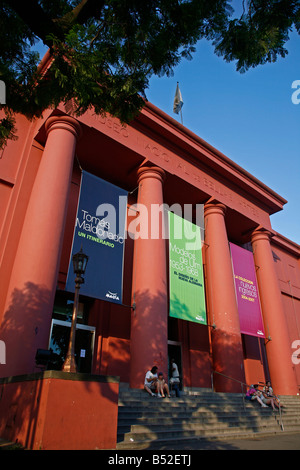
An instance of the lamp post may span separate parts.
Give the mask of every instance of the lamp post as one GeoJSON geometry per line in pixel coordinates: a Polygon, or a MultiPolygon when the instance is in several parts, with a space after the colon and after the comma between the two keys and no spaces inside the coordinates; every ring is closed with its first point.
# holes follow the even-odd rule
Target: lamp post
{"type": "Polygon", "coordinates": [[[75,360],[75,342],[76,326],[78,310],[79,294],[80,287],[84,282],[83,276],[85,272],[86,267],[88,260],[88,256],[84,254],[81,247],[80,251],[76,254],[74,254],[72,259],[74,272],[76,276],[75,281],[75,291],[73,312],[72,319],[70,335],[68,350],[66,358],[61,371],[70,372],[77,372],[77,368],[75,360]]]}

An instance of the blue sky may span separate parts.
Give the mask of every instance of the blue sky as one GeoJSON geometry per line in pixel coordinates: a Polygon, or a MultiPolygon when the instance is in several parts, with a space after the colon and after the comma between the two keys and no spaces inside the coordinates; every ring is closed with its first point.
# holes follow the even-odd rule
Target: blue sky
{"type": "Polygon", "coordinates": [[[287,200],[284,210],[271,216],[271,221],[273,229],[300,245],[300,141],[299,136],[300,104],[296,105],[292,103],[292,83],[296,80],[300,80],[299,59],[300,55],[300,37],[293,32],[286,47],[290,53],[283,59],[278,59],[276,63],[263,65],[242,74],[236,71],[234,63],[227,63],[221,58],[215,55],[213,46],[205,40],[200,41],[192,61],[183,60],[174,71],[174,77],[152,78],[146,94],[149,101],[180,122],[180,115],[173,114],[173,101],[178,80],[184,103],[182,111],[184,125],[253,175],[287,200]]]}

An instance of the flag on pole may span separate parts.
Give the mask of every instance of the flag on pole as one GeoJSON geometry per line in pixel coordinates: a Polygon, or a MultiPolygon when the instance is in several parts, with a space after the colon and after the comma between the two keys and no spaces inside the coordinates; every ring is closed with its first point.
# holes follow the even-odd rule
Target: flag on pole
{"type": "Polygon", "coordinates": [[[182,96],[180,91],[178,81],[177,84],[174,100],[173,107],[173,112],[177,114],[179,114],[181,111],[183,104],[182,96]]]}

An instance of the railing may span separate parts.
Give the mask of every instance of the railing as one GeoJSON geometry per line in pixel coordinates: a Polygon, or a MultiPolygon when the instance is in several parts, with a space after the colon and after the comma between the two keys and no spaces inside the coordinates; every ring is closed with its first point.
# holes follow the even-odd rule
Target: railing
{"type": "MultiPolygon", "coordinates": [[[[213,374],[217,374],[221,376],[225,377],[225,378],[241,384],[241,390],[243,402],[243,407],[245,411],[245,397],[244,386],[249,387],[249,385],[241,381],[228,376],[217,371],[212,371],[211,376],[212,391],[214,392],[213,374]]],[[[279,408],[280,426],[282,431],[284,431],[284,428],[282,418],[281,406],[279,402],[279,408]]]]}
{"type": "Polygon", "coordinates": [[[249,386],[245,383],[241,381],[228,376],[217,371],[212,371],[211,376],[212,391],[214,392],[214,386],[213,375],[216,374],[217,374],[235,382],[240,383],[243,402],[243,407],[245,411],[245,399],[244,394],[245,396],[244,387],[244,386],[248,387],[249,386]]]}
{"type": "Polygon", "coordinates": [[[280,421],[280,425],[283,432],[284,430],[284,428],[282,418],[281,408],[281,404],[279,402],[279,409],[280,421]]]}

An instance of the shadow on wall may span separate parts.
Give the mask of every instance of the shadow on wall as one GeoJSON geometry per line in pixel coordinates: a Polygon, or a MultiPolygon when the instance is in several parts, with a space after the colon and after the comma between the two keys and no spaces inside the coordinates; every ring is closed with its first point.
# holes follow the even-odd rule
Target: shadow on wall
{"type": "MultiPolygon", "coordinates": [[[[135,342],[137,345],[139,353],[145,359],[144,363],[150,362],[147,367],[157,366],[159,371],[163,371],[166,375],[168,370],[167,355],[168,306],[164,292],[160,292],[154,295],[147,289],[143,290],[138,290],[135,292],[134,301],[136,305],[136,309],[132,311],[131,322],[131,333],[135,335],[135,342]]],[[[146,370],[137,372],[137,380],[140,384],[140,388],[143,388],[144,381],[146,370]]]]}
{"type": "MultiPolygon", "coordinates": [[[[185,386],[211,387],[211,362],[208,331],[208,326],[193,322],[179,319],[180,322],[185,322],[187,327],[182,334],[184,338],[184,348],[182,351],[183,369],[183,377],[185,377],[185,386]],[[189,379],[189,373],[193,375],[189,379]],[[197,333],[200,335],[197,339],[197,333]]],[[[163,293],[153,296],[148,290],[136,291],[135,301],[138,308],[138,302],[141,302],[141,306],[137,310],[132,312],[132,316],[136,315],[140,315],[144,317],[143,325],[147,325],[147,330],[154,332],[151,337],[151,341],[146,341],[140,346],[142,352],[152,351],[152,364],[163,370],[167,375],[168,367],[168,363],[163,363],[158,346],[162,340],[167,344],[168,338],[162,338],[161,331],[164,327],[167,334],[168,322],[168,304],[165,303],[165,297],[163,293]],[[163,325],[158,324],[156,314],[158,310],[165,308],[165,316],[163,325]]],[[[185,303],[180,302],[179,298],[175,294],[173,303],[177,316],[191,316],[189,308],[185,303]]],[[[141,371],[139,379],[142,388],[144,382],[144,378],[146,371],[141,371]]],[[[143,337],[142,326],[136,326],[136,331],[137,335],[143,337]]],[[[166,351],[166,358],[168,362],[168,356],[166,351]]]]}
{"type": "Polygon", "coordinates": [[[216,391],[232,393],[240,393],[243,389],[245,393],[245,387],[242,389],[241,383],[245,383],[244,364],[239,361],[243,358],[243,354],[241,340],[239,335],[228,334],[227,332],[220,330],[216,329],[212,331],[212,343],[213,365],[214,374],[213,375],[213,384],[216,391]]]}
{"type": "MultiPolygon", "coordinates": [[[[242,391],[241,382],[245,383],[244,368],[244,364],[239,362],[239,358],[243,358],[243,353],[240,335],[230,334],[220,330],[216,329],[212,331],[213,343],[213,369],[220,374],[214,373],[213,378],[216,391],[240,393],[242,391]],[[231,378],[225,378],[219,374],[225,375],[231,378]]],[[[136,306],[140,302],[141,306],[131,314],[144,316],[143,326],[146,324],[149,331],[155,332],[150,342],[143,345],[142,352],[146,348],[151,349],[153,356],[153,365],[157,365],[159,369],[168,370],[168,364],[164,364],[161,359],[160,352],[157,345],[161,344],[162,338],[161,330],[167,327],[168,310],[166,314],[163,325],[157,324],[156,312],[162,309],[165,304],[165,296],[161,294],[154,296],[150,294],[148,290],[137,291],[135,296],[136,306]]],[[[179,298],[175,296],[174,305],[178,314],[189,315],[189,308],[184,303],[180,302],[179,298]]],[[[143,384],[145,370],[140,373],[140,383],[143,384]]],[[[136,326],[136,332],[142,336],[141,326],[136,326]]],[[[206,364],[210,367],[210,362],[205,355],[206,364]]],[[[207,370],[205,373],[205,382],[208,384],[207,370]]],[[[193,342],[195,350],[196,342],[193,338],[193,342]]]]}
{"type": "Polygon", "coordinates": [[[46,349],[48,345],[52,313],[52,297],[49,291],[41,286],[28,282],[23,289],[15,289],[12,295],[10,306],[4,315],[0,332],[0,337],[6,344],[6,364],[0,364],[0,372],[2,377],[19,376],[0,380],[0,436],[6,439],[15,441],[17,438],[25,447],[30,448],[35,445],[37,437],[44,433],[44,422],[51,421],[47,425],[61,428],[62,421],[66,427],[71,426],[66,432],[72,441],[72,432],[78,435],[82,434],[82,423],[89,422],[99,429],[99,440],[105,440],[105,431],[100,431],[102,424],[98,421],[98,416],[102,415],[105,426],[116,426],[118,395],[118,377],[113,384],[97,380],[87,374],[79,374],[71,379],[71,374],[63,373],[61,383],[57,385],[51,385],[35,367],[35,356],[38,348],[46,349]],[[73,409],[78,408],[80,404],[82,410],[81,425],[75,421],[73,409]],[[61,411],[54,410],[53,405],[55,399],[61,407],[61,411]],[[78,391],[80,387],[84,394],[85,398],[83,403],[78,391]],[[96,415],[93,407],[93,403],[98,405],[96,415]],[[50,387],[48,395],[45,387],[50,387]],[[50,416],[45,414],[50,409],[50,416]],[[46,317],[47,312],[51,313],[46,317]]]}
{"type": "Polygon", "coordinates": [[[119,384],[117,378],[110,379],[92,376],[85,374],[73,374],[49,371],[26,376],[22,376],[8,382],[4,379],[0,380],[0,436],[12,442],[18,442],[27,449],[46,449],[50,450],[108,448],[115,445],[118,409],[118,396],[119,384]]]}
{"type": "Polygon", "coordinates": [[[50,291],[42,286],[27,281],[23,289],[15,289],[12,294],[10,304],[8,309],[4,314],[0,329],[0,338],[5,342],[6,348],[6,365],[0,367],[0,373],[2,377],[26,373],[31,373],[35,371],[35,355],[38,348],[47,348],[48,344],[52,312],[51,302],[52,298],[50,291]],[[46,317],[45,312],[46,309],[51,312],[50,316],[46,317]]]}
{"type": "MultiPolygon", "coordinates": [[[[244,362],[239,362],[243,357],[243,350],[240,335],[230,334],[217,328],[211,330],[212,344],[212,356],[213,362],[211,366],[214,371],[219,373],[214,373],[212,378],[209,379],[207,371],[204,372],[206,386],[211,386],[211,379],[213,379],[213,383],[217,391],[232,392],[241,392],[242,388],[240,382],[245,382],[244,369],[244,362]],[[224,378],[221,374],[228,376],[230,378],[224,378]]],[[[193,326],[193,333],[190,333],[190,354],[192,358],[192,349],[195,358],[201,356],[198,351],[202,351],[201,361],[205,361],[208,367],[210,367],[210,361],[207,354],[205,356],[205,350],[198,349],[197,341],[193,334],[195,329],[202,325],[196,323],[191,323],[193,326]]],[[[175,294],[173,297],[173,308],[176,315],[182,315],[186,317],[193,317],[187,305],[183,304],[175,294]]],[[[198,370],[200,370],[200,365],[198,362],[198,370]]],[[[208,346],[206,346],[206,351],[208,351],[208,346]]],[[[202,316],[203,312],[198,313],[202,316]]],[[[202,341],[200,338],[198,344],[202,341]]]]}

